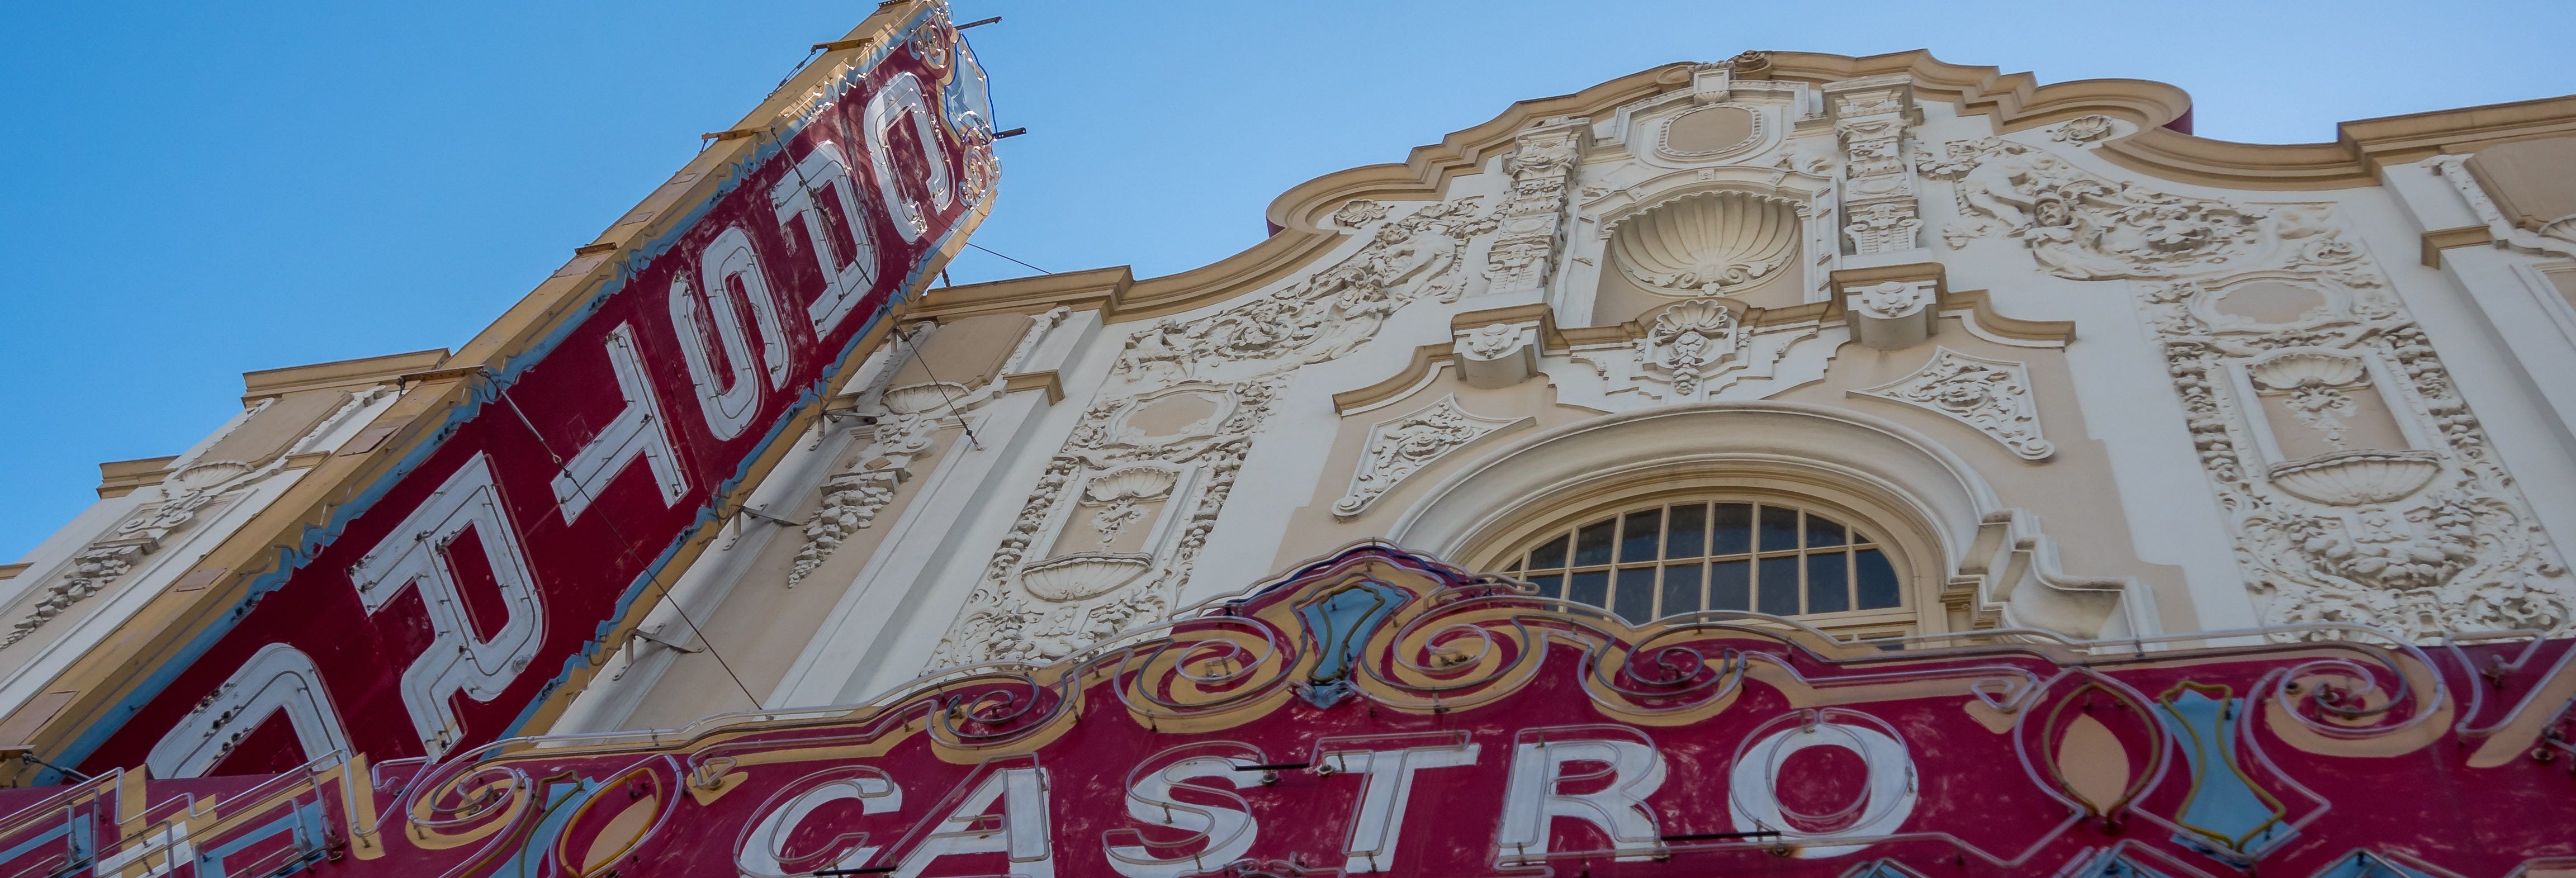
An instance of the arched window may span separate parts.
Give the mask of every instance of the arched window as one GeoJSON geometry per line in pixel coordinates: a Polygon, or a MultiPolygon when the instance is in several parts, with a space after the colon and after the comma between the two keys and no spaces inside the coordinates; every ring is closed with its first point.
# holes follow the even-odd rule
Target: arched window
{"type": "Polygon", "coordinates": [[[1880,540],[1862,528],[1792,505],[1768,501],[1701,498],[1654,503],[1578,518],[1575,524],[1529,537],[1505,571],[1538,585],[1542,595],[1605,607],[1631,622],[1705,610],[1750,610],[1776,615],[1852,620],[1904,608],[1906,591],[1880,540]]]}

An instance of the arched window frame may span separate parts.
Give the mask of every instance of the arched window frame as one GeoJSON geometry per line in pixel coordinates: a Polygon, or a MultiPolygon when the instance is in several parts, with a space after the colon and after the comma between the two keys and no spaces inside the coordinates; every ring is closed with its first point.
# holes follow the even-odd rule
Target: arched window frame
{"type": "MultiPolygon", "coordinates": [[[[1863,639],[1928,634],[1968,627],[1966,619],[1949,620],[1948,603],[1928,560],[1931,546],[1894,510],[1854,495],[1805,480],[1665,472],[1665,479],[1589,485],[1577,498],[1537,502],[1506,517],[1500,526],[1488,529],[1465,555],[1482,570],[1505,571],[1526,581],[1545,574],[1528,568],[1528,554],[1553,534],[1569,534],[1607,517],[1623,527],[1628,516],[1652,507],[1666,510],[1688,504],[1745,504],[1757,510],[1754,528],[1758,533],[1760,507],[1788,509],[1824,518],[1868,537],[1865,547],[1881,554],[1895,580],[1897,606],[1862,608],[1855,593],[1853,608],[1817,613],[1780,614],[1844,638],[1863,639]]],[[[1718,560],[1751,560],[1755,600],[1759,601],[1761,559],[1802,557],[1812,552],[1801,532],[1798,549],[1766,550],[1757,546],[1752,552],[1694,558],[1704,565],[1703,594],[1711,590],[1718,560]]],[[[1645,620],[1629,617],[1616,605],[1618,569],[1635,569],[1616,553],[1623,549],[1614,530],[1613,560],[1609,564],[1570,565],[1562,570],[1611,570],[1611,601],[1601,608],[1634,624],[1645,620]]],[[[1542,596],[1588,602],[1567,591],[1575,584],[1570,574],[1553,594],[1542,588],[1542,596]]],[[[1861,545],[1847,541],[1841,548],[1849,561],[1861,545]]],[[[1856,586],[1854,571],[1845,571],[1846,581],[1856,586]]],[[[1674,615],[1655,611],[1653,618],[1674,615]]]]}
{"type": "Polygon", "coordinates": [[[1879,616],[1906,611],[1903,581],[1869,527],[1853,527],[1824,512],[1779,502],[1693,496],[1623,507],[1565,529],[1537,534],[1506,559],[1504,570],[1540,587],[1540,594],[1604,607],[1633,623],[1708,610],[1754,611],[1787,617],[1879,616]]]}

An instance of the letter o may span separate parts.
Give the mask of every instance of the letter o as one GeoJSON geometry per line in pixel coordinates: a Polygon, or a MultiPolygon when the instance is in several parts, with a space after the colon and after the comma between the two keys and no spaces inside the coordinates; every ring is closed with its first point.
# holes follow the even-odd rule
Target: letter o
{"type": "MultiPolygon", "coordinates": [[[[1729,773],[1729,799],[1735,827],[1740,832],[1778,831],[1789,840],[1884,836],[1896,833],[1915,806],[1914,768],[1904,744],[1890,733],[1861,725],[1823,720],[1810,725],[1795,726],[1766,735],[1740,751],[1729,773]],[[1858,819],[1842,831],[1809,835],[1789,830],[1777,792],[1779,768],[1791,754],[1813,746],[1839,747],[1856,753],[1865,764],[1867,801],[1858,819]]],[[[1869,845],[1800,846],[1796,856],[1822,858],[1855,852],[1869,845]]]]}

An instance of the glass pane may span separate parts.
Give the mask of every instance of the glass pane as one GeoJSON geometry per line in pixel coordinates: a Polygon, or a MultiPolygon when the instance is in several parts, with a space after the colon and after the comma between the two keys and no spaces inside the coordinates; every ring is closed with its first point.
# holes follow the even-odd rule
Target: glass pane
{"type": "Polygon", "coordinates": [[[1846,540],[1845,528],[1841,524],[1809,513],[1806,517],[1806,546],[1811,547],[1824,547],[1845,545],[1846,540]]]}
{"type": "Polygon", "coordinates": [[[1715,504],[1713,514],[1714,528],[1710,553],[1716,555],[1742,554],[1751,551],[1751,527],[1752,509],[1751,504],[1729,503],[1715,504]]]}
{"type": "Polygon", "coordinates": [[[1653,600],[1655,596],[1655,567],[1619,569],[1613,605],[1617,614],[1632,623],[1641,623],[1653,619],[1653,600]]]}
{"type": "Polygon", "coordinates": [[[1537,570],[1559,568],[1565,566],[1568,538],[1561,535],[1531,551],[1529,562],[1530,569],[1537,570]]]}
{"type": "Polygon", "coordinates": [[[1580,566],[1609,563],[1616,519],[1607,519],[1582,527],[1575,535],[1575,547],[1573,555],[1573,565],[1580,566]]]}
{"type": "Polygon", "coordinates": [[[1529,577],[1527,580],[1538,586],[1538,593],[1540,597],[1553,599],[1562,597],[1562,585],[1563,577],[1560,573],[1529,577]]]}
{"type": "Polygon", "coordinates": [[[1522,564],[1520,560],[1515,560],[1504,572],[1508,574],[1517,574],[1522,569],[1522,564]]]}
{"type": "Polygon", "coordinates": [[[1625,516],[1621,535],[1619,555],[1621,563],[1629,563],[1656,560],[1661,534],[1662,510],[1659,508],[1630,513],[1625,516]]]}
{"type": "Polygon", "coordinates": [[[1855,564],[1859,604],[1861,609],[1874,609],[1893,608],[1901,605],[1901,591],[1898,578],[1889,562],[1880,550],[1867,549],[1856,552],[1855,564]]]}
{"type": "Polygon", "coordinates": [[[1608,595],[1609,572],[1605,570],[1578,573],[1571,576],[1567,600],[1597,606],[1606,606],[1608,595]]]}
{"type": "Polygon", "coordinates": [[[1751,592],[1749,580],[1750,560],[1718,561],[1711,566],[1710,609],[1744,611],[1751,609],[1751,592]]]}
{"type": "Polygon", "coordinates": [[[1703,505],[1678,506],[1671,509],[1668,535],[1665,554],[1665,558],[1689,558],[1702,556],[1705,542],[1705,530],[1707,507],[1703,505]]]}
{"type": "Polygon", "coordinates": [[[1795,509],[1781,507],[1763,506],[1760,510],[1760,534],[1759,549],[1765,552],[1798,548],[1797,522],[1798,514],[1795,509]]]}
{"type": "Polygon", "coordinates": [[[1703,569],[1699,563],[1666,566],[1663,573],[1662,598],[1659,614],[1665,616],[1698,611],[1701,607],[1701,588],[1703,569]]]}
{"type": "Polygon", "coordinates": [[[1800,612],[1798,558],[1763,559],[1759,565],[1759,581],[1757,609],[1761,612],[1783,616],[1795,615],[1800,612]]]}
{"type": "MultiPolygon", "coordinates": [[[[1807,611],[1811,613],[1841,612],[1850,609],[1849,584],[1847,572],[1848,557],[1845,553],[1837,551],[1808,555],[1807,560],[1807,611]]],[[[1811,526],[1818,521],[1811,517],[1809,521],[1811,526]]]]}

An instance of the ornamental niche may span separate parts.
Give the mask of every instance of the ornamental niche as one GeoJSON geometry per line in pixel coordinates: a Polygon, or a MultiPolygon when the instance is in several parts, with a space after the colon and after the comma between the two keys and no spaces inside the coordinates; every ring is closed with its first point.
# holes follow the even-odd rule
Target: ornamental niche
{"type": "MultiPolygon", "coordinates": [[[[1373,338],[1386,319],[1406,305],[1420,300],[1456,301],[1468,282],[1460,267],[1470,238],[1496,231],[1500,217],[1471,197],[1425,204],[1392,218],[1387,205],[1356,200],[1335,213],[1336,221],[1368,237],[1358,251],[1305,279],[1194,319],[1164,319],[1132,336],[1065,446],[1054,456],[931,660],[934,667],[1000,660],[1035,661],[1064,657],[1115,632],[1161,620],[1171,611],[1279,391],[1298,368],[1340,357],[1373,338]]],[[[1512,166],[1539,179],[1559,169],[1559,141],[1543,138],[1512,166]]],[[[1496,283],[1524,275],[1496,270],[1496,283]]]]}
{"type": "Polygon", "coordinates": [[[2421,641],[2452,631],[2537,629],[2564,636],[2576,617],[2576,585],[2429,343],[2370,256],[2342,231],[2331,203],[2243,204],[2161,192],[2099,177],[2040,147],[1990,138],[1948,144],[1916,162],[1926,178],[1951,181],[1960,222],[1942,233],[1952,248],[1992,237],[2019,241],[2045,271],[2072,280],[2133,280],[2144,324],[2163,350],[2206,476],[2234,535],[2239,563],[2267,624],[2342,622],[2377,626],[2421,641]]]}

